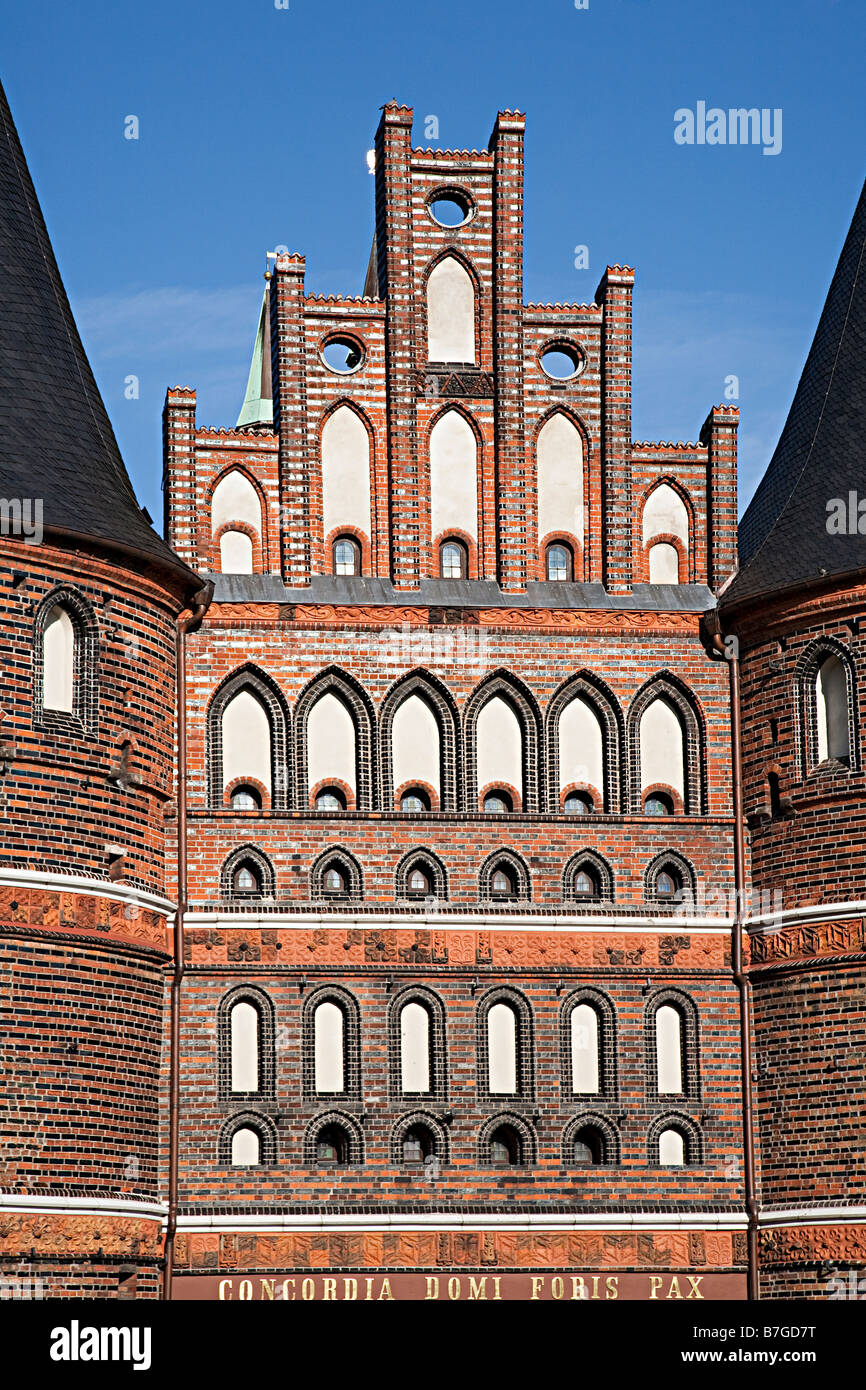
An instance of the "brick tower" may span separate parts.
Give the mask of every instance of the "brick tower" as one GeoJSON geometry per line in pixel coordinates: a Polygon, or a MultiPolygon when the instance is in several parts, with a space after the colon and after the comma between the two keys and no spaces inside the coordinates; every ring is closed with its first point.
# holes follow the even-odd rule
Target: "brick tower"
{"type": "Polygon", "coordinates": [[[866,430],[866,194],[863,189],[782,436],[740,528],[741,569],[722,597],[722,629],[739,637],[742,695],[744,785],[755,893],[778,898],[782,910],[751,922],[750,973],[754,1000],[755,1074],[761,1180],[761,1289],[764,1297],[824,1296],[847,1296],[866,1265],[866,1154],[866,999],[864,913],[866,909],[866,778],[863,742],[866,675],[866,501],[862,500],[866,430]]]}
{"type": "Polygon", "coordinates": [[[135,498],[75,325],[5,96],[0,88],[0,262],[3,276],[0,321],[0,590],[3,610],[0,772],[3,824],[0,846],[0,1013],[2,1017],[0,1116],[0,1280],[21,1296],[154,1294],[158,1288],[163,1214],[158,1185],[158,1114],[164,975],[168,959],[162,822],[171,793],[176,619],[202,583],[153,531],[135,498]]]}
{"type": "Polygon", "coordinates": [[[486,150],[414,149],[411,109],[388,103],[375,141],[375,238],[363,297],[309,294],[302,255],[279,254],[270,277],[240,423],[230,430],[198,425],[194,390],[169,389],[165,410],[166,538],[189,567],[212,574],[216,600],[189,646],[189,914],[180,1025],[180,1144],[175,1296],[238,1298],[744,1297],[746,1256],[739,997],[731,971],[731,919],[725,903],[734,867],[727,672],[703,653],[699,621],[735,564],[736,410],[713,408],[696,443],[633,443],[631,435],[631,268],[608,266],[591,304],[523,303],[523,115],[501,111],[486,150]]]}

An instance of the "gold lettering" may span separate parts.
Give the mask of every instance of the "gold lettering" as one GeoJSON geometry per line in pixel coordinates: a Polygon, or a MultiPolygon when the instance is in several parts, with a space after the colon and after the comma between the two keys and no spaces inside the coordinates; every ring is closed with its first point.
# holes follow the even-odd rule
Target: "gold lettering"
{"type": "Polygon", "coordinates": [[[336,1301],[336,1278],[323,1278],[323,1290],[322,1299],[328,1301],[336,1301]]]}
{"type": "Polygon", "coordinates": [[[615,1300],[618,1298],[618,1276],[609,1276],[606,1280],[606,1299],[615,1300]]]}
{"type": "Polygon", "coordinates": [[[307,1301],[315,1300],[315,1281],[311,1278],[306,1278],[302,1281],[301,1292],[302,1300],[307,1301]]]}
{"type": "Polygon", "coordinates": [[[480,1282],[476,1280],[474,1276],[470,1276],[469,1281],[469,1299],[479,1299],[487,1300],[486,1286],[487,1280],[486,1276],[481,1277],[480,1282]]]}
{"type": "Polygon", "coordinates": [[[219,1282],[218,1291],[218,1299],[221,1301],[230,1301],[232,1298],[232,1293],[233,1281],[230,1279],[223,1279],[219,1282]]]}
{"type": "Polygon", "coordinates": [[[427,1276],[426,1281],[426,1291],[425,1300],[438,1300],[439,1296],[439,1276],[427,1276]]]}
{"type": "Polygon", "coordinates": [[[585,1284],[582,1276],[572,1276],[572,1300],[585,1300],[588,1296],[585,1284]]]}
{"type": "Polygon", "coordinates": [[[691,1287],[687,1297],[689,1299],[695,1298],[703,1300],[704,1296],[698,1285],[702,1282],[703,1276],[686,1276],[691,1287]]]}
{"type": "Polygon", "coordinates": [[[545,1278],[542,1276],[532,1276],[531,1279],[532,1289],[531,1300],[540,1300],[540,1294],[545,1282],[545,1278]]]}
{"type": "Polygon", "coordinates": [[[275,1300],[275,1281],[270,1279],[262,1278],[260,1282],[261,1293],[260,1295],[262,1299],[275,1300]]]}
{"type": "Polygon", "coordinates": [[[680,1289],[678,1277],[674,1276],[671,1280],[670,1288],[666,1296],[667,1299],[675,1298],[678,1299],[682,1299],[683,1295],[680,1289]]]}
{"type": "Polygon", "coordinates": [[[252,1300],[252,1282],[246,1278],[245,1280],[241,1280],[239,1287],[239,1297],[241,1300],[248,1301],[252,1300]]]}
{"type": "Polygon", "coordinates": [[[356,1300],[358,1293],[358,1286],[357,1279],[353,1277],[346,1277],[344,1280],[344,1300],[356,1300]]]}
{"type": "Polygon", "coordinates": [[[387,1277],[383,1281],[379,1296],[379,1301],[385,1300],[394,1301],[394,1297],[391,1290],[390,1281],[387,1277]]]}
{"type": "Polygon", "coordinates": [[[564,1292],[564,1280],[558,1276],[553,1276],[551,1284],[551,1289],[552,1297],[556,1300],[562,1299],[564,1292]]]}
{"type": "Polygon", "coordinates": [[[450,1300],[459,1300],[461,1297],[461,1280],[457,1277],[450,1277],[448,1283],[448,1295],[450,1300]]]}
{"type": "Polygon", "coordinates": [[[493,1282],[495,1291],[493,1296],[494,1300],[501,1300],[502,1298],[500,1286],[501,1284],[501,1276],[493,1276],[493,1282]]]}
{"type": "Polygon", "coordinates": [[[372,1291],[373,1279],[369,1276],[366,1280],[366,1288],[365,1301],[372,1301],[372,1291]]]}
{"type": "Polygon", "coordinates": [[[287,1278],[284,1282],[283,1298],[287,1301],[296,1301],[296,1282],[295,1278],[287,1278]],[[288,1290],[289,1285],[291,1288],[291,1294],[289,1297],[288,1290]]]}
{"type": "Polygon", "coordinates": [[[661,1276],[650,1276],[650,1299],[653,1300],[657,1299],[659,1290],[663,1284],[663,1280],[661,1276]]]}
{"type": "Polygon", "coordinates": [[[597,1300],[600,1298],[599,1289],[599,1276],[593,1276],[592,1283],[593,1287],[593,1291],[591,1295],[591,1299],[597,1300]]]}

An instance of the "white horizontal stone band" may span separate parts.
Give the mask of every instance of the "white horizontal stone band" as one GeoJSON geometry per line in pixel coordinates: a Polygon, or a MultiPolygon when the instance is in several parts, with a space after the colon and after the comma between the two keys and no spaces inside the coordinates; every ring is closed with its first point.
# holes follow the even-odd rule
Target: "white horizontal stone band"
{"type": "Polygon", "coordinates": [[[770,931],[786,925],[805,920],[824,920],[860,916],[866,914],[866,900],[855,900],[845,902],[816,904],[816,905],[776,911],[768,914],[758,914],[744,920],[744,927],[751,929],[762,926],[768,927],[770,931]]]}
{"type": "Polygon", "coordinates": [[[763,1226],[790,1226],[823,1224],[832,1222],[834,1224],[858,1224],[866,1222],[866,1205],[838,1207],[810,1207],[791,1209],[766,1209],[759,1214],[759,1224],[763,1226]]]}
{"type": "Polygon", "coordinates": [[[475,1213],[395,1213],[316,1213],[307,1215],[259,1213],[183,1215],[178,1217],[178,1229],[189,1232],[202,1231],[238,1232],[247,1231],[458,1231],[463,1230],[560,1231],[739,1230],[747,1228],[747,1217],[742,1211],[655,1213],[625,1212],[604,1214],[543,1212],[524,1214],[518,1217],[487,1212],[475,1213]]]}
{"type": "Polygon", "coordinates": [[[243,927],[278,927],[291,929],[380,927],[414,930],[424,927],[463,929],[483,928],[500,931],[539,931],[564,932],[576,930],[604,934],[642,933],[647,934],[676,930],[687,930],[694,934],[729,934],[733,919],[726,917],[667,917],[663,919],[633,918],[624,921],[612,918],[601,919],[590,916],[551,916],[521,917],[489,916],[485,914],[420,914],[410,917],[398,914],[288,914],[213,912],[192,910],[185,913],[186,926],[243,927]]]}
{"type": "Polygon", "coordinates": [[[23,887],[39,887],[54,891],[88,893],[119,902],[130,903],[164,912],[174,912],[175,904],[167,899],[136,887],[119,883],[108,883],[81,875],[67,875],[44,870],[15,869],[7,867],[0,870],[0,886],[13,887],[19,884],[23,887]]]}
{"type": "Polygon", "coordinates": [[[82,1216],[111,1214],[139,1218],[143,1217],[162,1221],[167,1211],[166,1203],[128,1200],[121,1198],[99,1198],[29,1194],[12,1194],[0,1193],[0,1210],[12,1213],[34,1213],[82,1216]]]}

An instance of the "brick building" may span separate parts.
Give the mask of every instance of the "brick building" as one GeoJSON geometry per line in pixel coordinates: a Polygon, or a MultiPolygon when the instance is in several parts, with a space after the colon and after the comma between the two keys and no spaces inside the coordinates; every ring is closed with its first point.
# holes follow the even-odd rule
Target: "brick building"
{"type": "Polygon", "coordinates": [[[727,669],[706,659],[698,626],[735,559],[736,410],[711,409],[696,444],[631,442],[631,268],[608,267],[592,304],[523,304],[522,279],[523,115],[500,112],[487,150],[413,149],[411,110],[387,104],[376,136],[376,234],[362,298],[309,295],[301,255],[279,254],[269,278],[240,426],[202,428],[191,389],[170,389],[164,414],[166,539],[190,567],[213,575],[214,601],[188,649],[189,877],[181,1061],[182,1116],[177,1275],[228,1278],[228,1293],[274,1271],[338,1278],[423,1271],[432,1277],[542,1275],[614,1276],[621,1297],[654,1275],[720,1274],[719,1289],[743,1292],[745,1259],[738,993],[731,977],[728,916],[683,912],[677,891],[734,881],[727,669]]]}
{"type": "Polygon", "coordinates": [[[177,619],[203,583],[155,533],[136,501],[77,332],[4,93],[0,87],[0,255],[3,300],[0,331],[0,492],[3,502],[0,584],[3,686],[0,701],[0,787],[3,821],[0,867],[0,1010],[2,1014],[2,1085],[0,1089],[0,1280],[29,1296],[69,1291],[96,1296],[154,1294],[159,1290],[163,1214],[159,1165],[159,1098],[164,977],[171,957],[165,926],[173,906],[165,892],[164,812],[171,797],[177,619]]]}
{"type": "MultiPolygon", "coordinates": [[[[34,459],[52,526],[40,548],[3,537],[13,698],[4,698],[5,833],[0,864],[0,941],[10,951],[2,998],[18,1029],[3,1099],[0,1254],[10,1270],[44,1269],[54,1291],[155,1294],[161,1263],[173,1297],[740,1298],[757,1291],[760,1209],[767,1292],[818,1291],[823,1261],[857,1195],[844,1174],[856,1151],[854,1098],[820,1197],[837,1224],[803,1255],[805,1144],[786,1132],[802,1101],[778,1080],[792,1046],[807,1070],[827,1066],[863,992],[855,948],[800,969],[777,966],[774,944],[804,929],[742,931],[747,860],[730,732],[740,712],[739,663],[725,633],[740,636],[746,789],[759,886],[776,887],[787,861],[809,858],[784,836],[844,801],[857,767],[824,745],[840,733],[806,674],[820,775],[841,791],[796,815],[781,751],[764,767],[765,633],[749,626],[756,539],[720,613],[715,599],[736,567],[736,409],[713,407],[693,444],[631,440],[631,268],[608,266],[591,304],[523,303],[523,115],[501,111],[486,150],[414,149],[409,108],[384,106],[375,146],[376,228],[363,297],[307,294],[302,255],[277,254],[269,271],[244,404],[235,429],[200,426],[193,389],[169,389],[164,412],[165,547],[139,513],[76,334],[6,106],[3,178],[25,189],[3,234],[16,245],[14,313],[4,317],[3,490],[32,491],[34,459]],[[14,384],[56,355],[68,393],[44,416],[14,384]],[[797,1021],[790,994],[833,1021],[817,1042],[797,1021]],[[177,796],[171,786],[176,624],[179,680],[177,796]],[[73,635],[48,636],[46,600],[61,603],[73,635]],[[51,270],[48,287],[34,271],[34,243],[51,270]],[[27,361],[34,320],[46,337],[27,361]],[[76,717],[74,754],[61,746],[76,717]]],[[[836,887],[848,933],[860,929],[844,863],[836,887]]],[[[802,902],[819,935],[826,916],[804,874],[802,902]]],[[[836,1114],[824,1072],[806,1101],[836,1114]]],[[[786,614],[792,590],[774,598],[786,633],[805,620],[786,614]]],[[[791,695],[780,688],[779,726],[791,716],[791,695]]],[[[771,529],[781,488],[760,507],[771,529]]]]}
{"type": "Polygon", "coordinates": [[[863,188],[789,415],[770,465],[740,525],[740,571],[722,594],[722,625],[739,638],[742,676],[744,804],[750,835],[755,894],[780,897],[783,908],[769,924],[759,917],[749,926],[756,1062],[755,1103],[761,1170],[761,1286],[765,1296],[817,1296],[835,1279],[849,1292],[866,1265],[866,1025],[864,849],[866,794],[862,739],[866,677],[864,612],[866,564],[866,506],[861,501],[866,420],[866,284],[866,192],[863,188]]]}

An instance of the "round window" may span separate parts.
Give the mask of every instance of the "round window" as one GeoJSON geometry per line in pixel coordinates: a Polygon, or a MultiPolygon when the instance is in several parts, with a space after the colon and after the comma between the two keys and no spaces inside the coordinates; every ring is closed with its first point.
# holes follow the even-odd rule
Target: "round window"
{"type": "Polygon", "coordinates": [[[358,370],[362,366],[365,359],[365,354],[362,345],[354,338],[339,336],[335,336],[328,339],[322,348],[321,355],[325,364],[331,371],[342,374],[350,374],[358,370]]]}
{"type": "Polygon", "coordinates": [[[438,225],[448,228],[454,228],[465,224],[470,218],[472,206],[467,196],[459,192],[453,191],[446,191],[436,196],[429,202],[428,207],[431,216],[438,225]]]}
{"type": "Polygon", "coordinates": [[[584,355],[580,348],[569,342],[553,343],[543,351],[539,358],[541,368],[548,377],[556,381],[567,381],[577,376],[582,370],[585,363],[584,355]]]}

